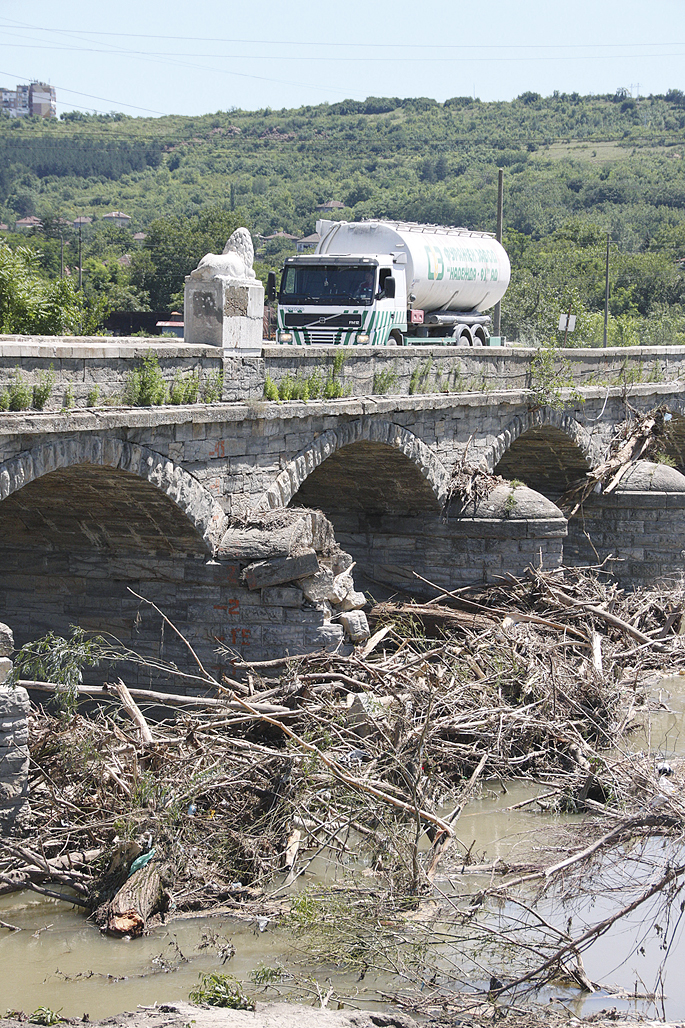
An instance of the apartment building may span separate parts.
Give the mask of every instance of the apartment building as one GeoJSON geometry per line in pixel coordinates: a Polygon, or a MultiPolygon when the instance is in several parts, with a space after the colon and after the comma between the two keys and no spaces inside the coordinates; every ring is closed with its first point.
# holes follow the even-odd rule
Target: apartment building
{"type": "Polygon", "coordinates": [[[39,82],[33,82],[29,84],[19,84],[13,89],[0,86],[0,110],[6,112],[11,117],[24,117],[33,115],[45,118],[56,117],[56,92],[54,87],[48,84],[39,82]]]}

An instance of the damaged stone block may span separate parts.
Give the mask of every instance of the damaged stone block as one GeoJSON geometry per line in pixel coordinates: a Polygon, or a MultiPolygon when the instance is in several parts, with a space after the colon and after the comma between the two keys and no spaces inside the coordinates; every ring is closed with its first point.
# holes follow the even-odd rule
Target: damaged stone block
{"type": "Polygon", "coordinates": [[[341,613],[340,620],[342,625],[350,639],[355,643],[363,641],[369,638],[370,632],[367,617],[360,609],[341,613]]]}
{"type": "Polygon", "coordinates": [[[340,584],[338,579],[329,568],[323,567],[315,575],[301,580],[300,585],[305,596],[312,603],[320,603],[327,601],[336,605],[342,602],[348,590],[344,585],[340,584]]]}
{"type": "Polygon", "coordinates": [[[247,567],[244,573],[249,590],[271,586],[280,585],[316,574],[320,568],[316,552],[310,552],[299,556],[280,558],[255,563],[247,567]]]}

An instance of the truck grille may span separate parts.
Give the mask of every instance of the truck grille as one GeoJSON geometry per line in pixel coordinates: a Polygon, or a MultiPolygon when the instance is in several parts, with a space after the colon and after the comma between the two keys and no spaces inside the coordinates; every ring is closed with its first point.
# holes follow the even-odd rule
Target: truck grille
{"type": "Polygon", "coordinates": [[[340,332],[334,328],[318,328],[314,330],[307,330],[306,334],[309,343],[316,345],[334,345],[336,342],[336,337],[340,332]]]}

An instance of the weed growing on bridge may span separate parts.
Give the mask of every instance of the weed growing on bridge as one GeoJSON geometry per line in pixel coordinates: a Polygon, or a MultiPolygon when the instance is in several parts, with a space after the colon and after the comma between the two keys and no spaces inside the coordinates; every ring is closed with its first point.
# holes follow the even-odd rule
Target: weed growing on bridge
{"type": "Polygon", "coordinates": [[[132,406],[153,406],[165,404],[168,394],[168,388],[162,373],[157,355],[153,353],[148,353],[142,359],[142,367],[134,370],[129,374],[124,391],[124,401],[132,406]]]}
{"type": "Polygon", "coordinates": [[[97,407],[100,393],[100,389],[99,385],[95,384],[88,393],[87,398],[87,407],[97,407]]]}
{"type": "Polygon", "coordinates": [[[433,358],[429,358],[415,367],[411,375],[409,387],[409,394],[412,395],[416,393],[429,393],[430,385],[429,379],[433,364],[433,358]]]}
{"type": "Polygon", "coordinates": [[[207,378],[203,383],[201,393],[203,403],[209,404],[221,400],[223,392],[224,376],[223,370],[218,370],[209,374],[207,378]]]}
{"type": "Polygon", "coordinates": [[[557,347],[553,344],[541,346],[531,364],[531,406],[535,408],[547,406],[558,411],[565,409],[569,404],[583,403],[584,399],[574,386],[572,366],[568,359],[559,355],[557,347]],[[566,396],[562,395],[562,390],[570,390],[566,396]]]}
{"type": "Polygon", "coordinates": [[[33,391],[27,384],[18,367],[13,372],[13,380],[9,388],[4,390],[0,394],[0,410],[5,410],[16,411],[28,409],[31,405],[33,397],[33,391]]]}
{"type": "Polygon", "coordinates": [[[51,363],[49,370],[40,373],[38,384],[33,386],[32,405],[35,409],[40,410],[44,409],[52,393],[55,381],[55,376],[52,364],[51,363]]]}
{"type": "Polygon", "coordinates": [[[169,399],[171,403],[176,405],[196,403],[198,398],[200,387],[199,373],[194,372],[187,376],[183,376],[179,370],[175,376],[169,392],[169,399]]]}
{"type": "Polygon", "coordinates": [[[393,366],[374,373],[373,386],[373,393],[380,395],[388,393],[397,384],[398,376],[394,363],[393,366]]]}
{"type": "Polygon", "coordinates": [[[333,367],[329,369],[325,382],[318,367],[309,377],[293,376],[287,372],[277,384],[268,374],[265,379],[264,392],[264,398],[276,402],[286,402],[292,400],[299,400],[306,402],[311,399],[333,399],[348,395],[351,391],[351,387],[345,388],[342,382],[337,377],[348,355],[342,351],[338,351],[335,356],[333,367]]]}

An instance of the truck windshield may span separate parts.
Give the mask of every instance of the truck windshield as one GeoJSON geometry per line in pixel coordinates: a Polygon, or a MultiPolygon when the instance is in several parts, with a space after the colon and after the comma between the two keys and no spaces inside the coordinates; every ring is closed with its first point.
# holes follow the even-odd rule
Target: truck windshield
{"type": "Polygon", "coordinates": [[[359,305],[371,305],[374,295],[376,268],[368,265],[316,265],[286,266],[283,276],[280,297],[280,303],[332,305],[350,304],[359,305]]]}

